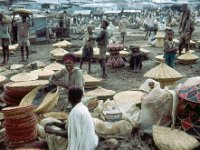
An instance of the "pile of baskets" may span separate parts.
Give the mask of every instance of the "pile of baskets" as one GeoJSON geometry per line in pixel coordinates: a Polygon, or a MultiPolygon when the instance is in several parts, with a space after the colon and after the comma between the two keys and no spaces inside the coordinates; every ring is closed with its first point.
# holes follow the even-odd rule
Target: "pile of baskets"
{"type": "Polygon", "coordinates": [[[7,142],[7,146],[10,148],[16,148],[21,147],[25,144],[35,141],[35,140],[37,137],[37,130],[36,126],[37,124],[37,120],[34,114],[34,106],[32,105],[27,105],[29,106],[15,107],[8,107],[2,110],[3,114],[4,114],[5,120],[3,124],[5,128],[5,138],[7,142]]]}

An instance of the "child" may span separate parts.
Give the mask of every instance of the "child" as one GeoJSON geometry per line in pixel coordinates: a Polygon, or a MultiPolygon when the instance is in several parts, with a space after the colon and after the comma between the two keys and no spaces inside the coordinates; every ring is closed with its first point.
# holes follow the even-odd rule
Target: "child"
{"type": "MultiPolygon", "coordinates": [[[[26,15],[22,15],[22,23],[21,21],[18,25],[18,39],[19,45],[21,48],[22,61],[24,61],[24,48],[26,48],[26,58],[28,61],[29,53],[29,48],[30,44],[29,39],[29,30],[31,26],[31,24],[30,23],[26,21],[27,16],[26,15]]],[[[33,24],[33,19],[32,21],[32,26],[33,24]]]]}
{"type": "Polygon", "coordinates": [[[85,35],[85,39],[83,49],[82,58],[80,64],[80,69],[82,69],[82,66],[84,59],[88,59],[89,63],[88,61],[88,73],[91,73],[91,60],[93,57],[93,49],[95,42],[92,38],[93,38],[92,27],[93,26],[88,26],[87,29],[87,31],[85,35]]]}
{"type": "Polygon", "coordinates": [[[103,20],[101,26],[102,30],[103,29],[100,33],[96,39],[97,43],[98,41],[98,46],[100,51],[99,52],[99,62],[103,72],[103,78],[106,78],[107,77],[106,70],[106,54],[107,46],[109,42],[109,35],[107,29],[108,25],[109,27],[109,22],[107,20],[103,20]]]}
{"type": "Polygon", "coordinates": [[[175,43],[173,42],[174,32],[173,30],[168,30],[165,42],[164,43],[164,53],[165,63],[169,66],[173,68],[175,67],[175,57],[177,49],[176,47],[175,49],[175,43]]]}
{"type": "Polygon", "coordinates": [[[3,18],[3,14],[0,13],[0,36],[1,42],[3,53],[3,60],[2,65],[4,65],[8,63],[9,59],[9,46],[10,40],[9,29],[10,25],[9,24],[4,22],[3,18]]]}
{"type": "Polygon", "coordinates": [[[130,62],[130,67],[133,68],[135,73],[136,73],[140,70],[142,69],[142,62],[144,59],[144,53],[140,51],[140,46],[138,45],[131,45],[130,48],[131,54],[130,52],[130,57],[129,64],[130,62]]]}

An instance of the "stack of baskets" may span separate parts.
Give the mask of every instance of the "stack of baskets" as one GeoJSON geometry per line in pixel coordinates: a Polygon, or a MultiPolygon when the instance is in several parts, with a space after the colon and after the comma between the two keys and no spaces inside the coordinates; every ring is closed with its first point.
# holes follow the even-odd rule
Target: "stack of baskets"
{"type": "Polygon", "coordinates": [[[36,80],[38,81],[21,82],[11,82],[5,85],[4,86],[4,91],[2,95],[2,100],[9,106],[15,106],[19,105],[24,96],[34,89],[36,87],[40,85],[44,85],[48,83],[48,81],[46,80],[36,80]]]}
{"type": "Polygon", "coordinates": [[[27,105],[29,106],[19,107],[8,107],[2,110],[3,114],[4,114],[5,120],[3,124],[5,128],[5,137],[9,148],[16,148],[21,147],[25,144],[32,142],[37,138],[37,129],[36,131],[37,120],[34,114],[34,106],[32,105],[27,105]]]}

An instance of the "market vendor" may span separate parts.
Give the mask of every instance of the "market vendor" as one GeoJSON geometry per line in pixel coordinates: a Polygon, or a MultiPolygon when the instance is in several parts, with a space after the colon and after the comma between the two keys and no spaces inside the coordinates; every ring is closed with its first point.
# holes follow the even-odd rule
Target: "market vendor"
{"type": "Polygon", "coordinates": [[[76,60],[76,56],[72,54],[67,54],[63,57],[63,61],[66,67],[59,71],[54,74],[49,78],[50,82],[51,83],[55,84],[59,86],[59,101],[57,107],[58,110],[63,110],[67,107],[68,103],[66,91],[67,88],[68,90],[70,86],[75,86],[73,85],[79,86],[84,92],[84,82],[82,70],[76,67],[75,66],[76,60]]]}
{"type": "Polygon", "coordinates": [[[129,64],[130,62],[130,67],[133,68],[134,72],[136,72],[136,73],[140,70],[142,69],[142,62],[144,59],[144,53],[140,51],[140,46],[138,45],[131,45],[129,49],[130,49],[130,57],[129,64]]]}

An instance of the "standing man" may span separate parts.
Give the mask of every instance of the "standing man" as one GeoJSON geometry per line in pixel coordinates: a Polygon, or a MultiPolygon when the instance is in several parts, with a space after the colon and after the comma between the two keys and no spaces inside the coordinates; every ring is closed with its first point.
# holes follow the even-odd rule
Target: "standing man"
{"type": "Polygon", "coordinates": [[[126,29],[129,23],[128,20],[127,21],[124,15],[122,16],[122,20],[120,20],[119,25],[119,31],[121,34],[122,39],[122,43],[124,46],[124,41],[126,33],[126,29]]]}
{"type": "Polygon", "coordinates": [[[194,30],[195,30],[193,21],[192,20],[190,17],[191,15],[190,10],[188,9],[186,4],[184,4],[183,7],[183,12],[180,19],[179,31],[180,35],[179,46],[179,55],[181,55],[181,53],[184,47],[186,48],[186,51],[189,51],[189,46],[191,37],[194,30]]]}
{"type": "Polygon", "coordinates": [[[109,22],[107,20],[103,20],[101,26],[102,29],[100,33],[96,39],[97,43],[98,43],[99,51],[99,62],[103,72],[103,76],[101,77],[105,78],[107,77],[106,70],[106,56],[107,46],[109,42],[109,35],[107,29],[108,25],[109,27],[109,22]]]}
{"type": "Polygon", "coordinates": [[[9,49],[10,39],[9,30],[10,24],[6,22],[3,18],[3,14],[0,13],[0,37],[2,48],[3,54],[3,58],[2,65],[4,65],[8,63],[9,59],[9,49]]]}
{"type": "MultiPolygon", "coordinates": [[[[29,39],[29,30],[31,26],[31,23],[29,22],[30,20],[30,16],[29,18],[28,16],[29,20],[28,22],[27,19],[27,15],[23,14],[22,17],[22,22],[18,23],[18,43],[21,48],[22,61],[25,61],[24,56],[24,49],[26,49],[26,58],[28,61],[29,53],[29,48],[30,44],[29,39]]],[[[33,25],[33,17],[32,19],[32,27],[33,25]]]]}

